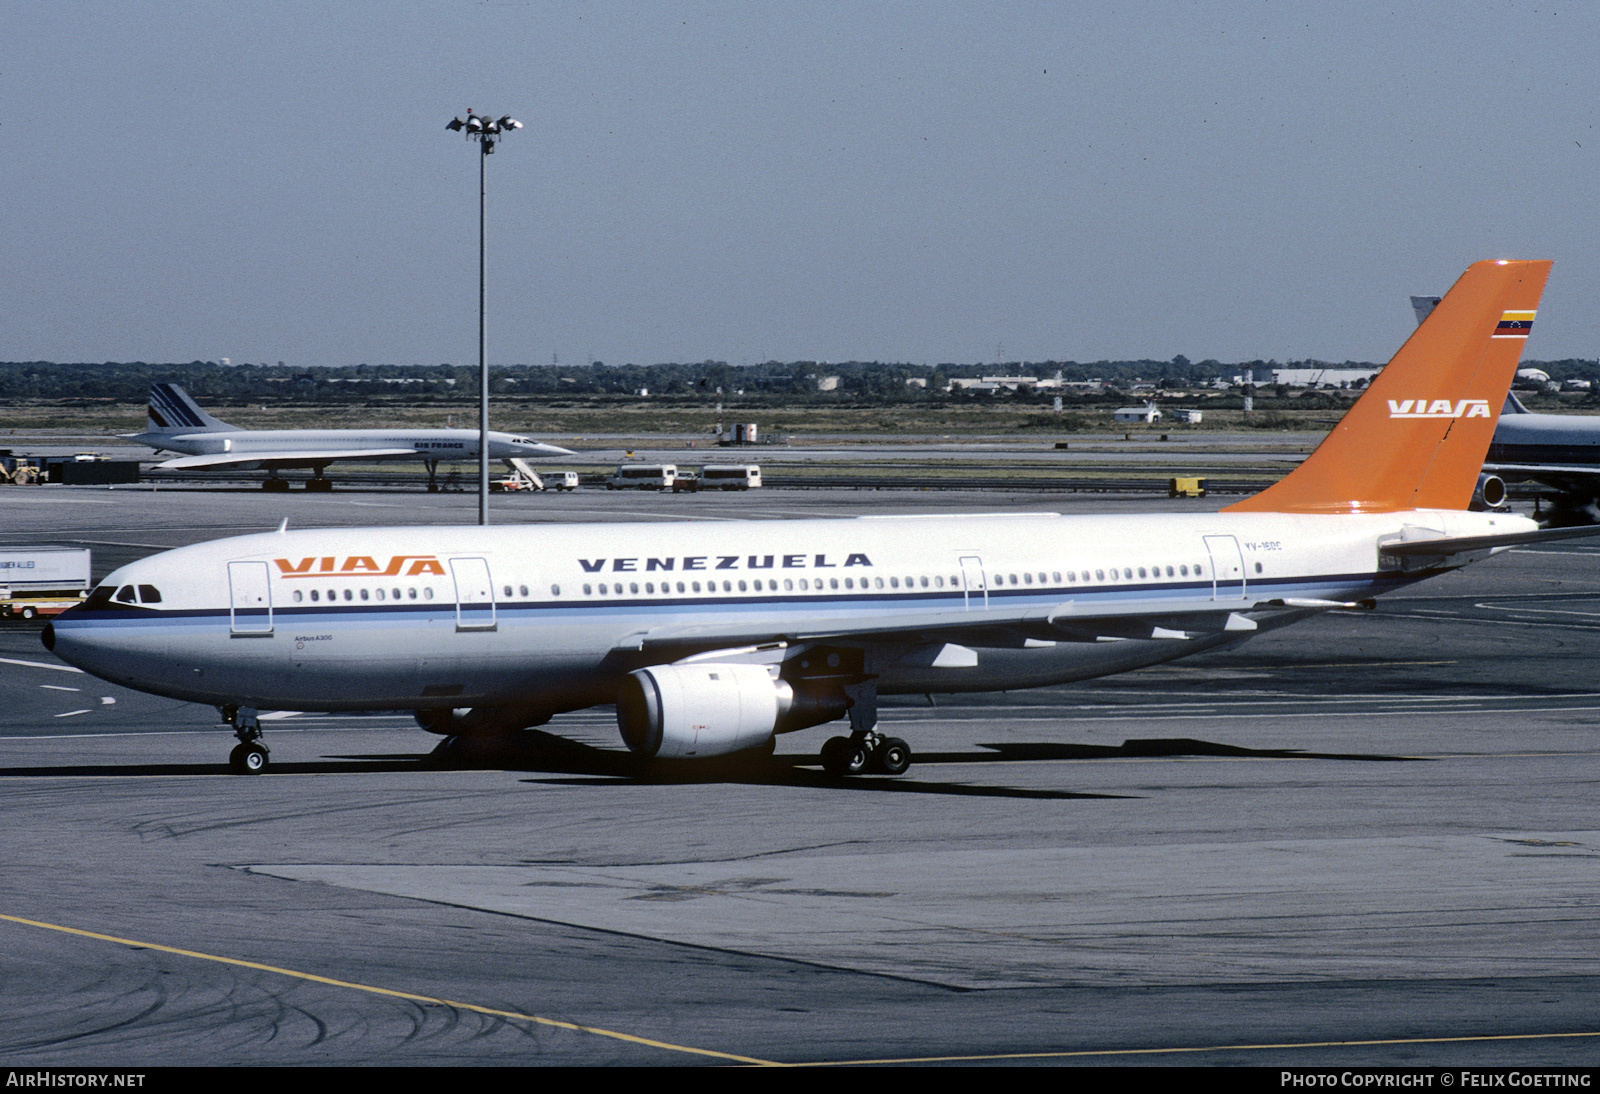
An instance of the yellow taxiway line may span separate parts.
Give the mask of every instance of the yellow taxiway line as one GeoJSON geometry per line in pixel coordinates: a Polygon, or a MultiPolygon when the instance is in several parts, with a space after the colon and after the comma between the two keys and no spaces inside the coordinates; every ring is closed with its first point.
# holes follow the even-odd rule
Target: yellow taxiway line
{"type": "Polygon", "coordinates": [[[784,1066],[776,1062],[713,1050],[681,1045],[631,1034],[523,1013],[353,982],[282,967],[120,937],[1,913],[1,921],[137,948],[166,953],[193,959],[264,972],[355,991],[413,1002],[445,1006],[483,1015],[571,1031],[672,1052],[689,1054],[737,1063],[765,1066],[784,1066]]]}

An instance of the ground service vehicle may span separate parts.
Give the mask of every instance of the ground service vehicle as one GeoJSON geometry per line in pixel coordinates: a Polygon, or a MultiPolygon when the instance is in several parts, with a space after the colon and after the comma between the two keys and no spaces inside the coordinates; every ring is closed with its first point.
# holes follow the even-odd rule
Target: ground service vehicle
{"type": "Polygon", "coordinates": [[[55,615],[81,602],[88,592],[91,582],[91,554],[90,549],[51,545],[26,547],[0,547],[0,618],[32,619],[39,616],[55,615]]]}
{"type": "Polygon", "coordinates": [[[617,470],[607,481],[607,489],[643,489],[658,490],[671,488],[677,475],[677,468],[673,465],[625,465],[618,466],[617,470]]]}

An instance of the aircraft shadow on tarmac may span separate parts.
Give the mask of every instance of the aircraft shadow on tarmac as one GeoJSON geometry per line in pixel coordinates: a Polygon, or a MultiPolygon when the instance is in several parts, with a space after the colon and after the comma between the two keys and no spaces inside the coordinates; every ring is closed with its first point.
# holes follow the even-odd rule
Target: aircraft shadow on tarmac
{"type": "MultiPolygon", "coordinates": [[[[599,748],[538,730],[525,730],[513,739],[463,744],[447,742],[430,754],[409,753],[332,755],[317,761],[277,762],[269,769],[276,774],[349,774],[435,770],[490,769],[547,773],[568,777],[527,781],[571,785],[608,785],[726,783],[927,794],[1045,799],[1117,798],[1125,796],[874,776],[836,778],[820,770],[820,759],[809,755],[733,756],[655,764],[619,750],[599,748]]],[[[1129,740],[1118,746],[1041,742],[983,743],[978,751],[923,752],[914,759],[920,765],[1040,762],[1071,760],[1207,757],[1400,762],[1417,758],[1382,754],[1309,752],[1291,749],[1255,749],[1185,738],[1129,740]]],[[[0,777],[95,777],[231,775],[226,763],[72,765],[0,768],[0,777]]]]}

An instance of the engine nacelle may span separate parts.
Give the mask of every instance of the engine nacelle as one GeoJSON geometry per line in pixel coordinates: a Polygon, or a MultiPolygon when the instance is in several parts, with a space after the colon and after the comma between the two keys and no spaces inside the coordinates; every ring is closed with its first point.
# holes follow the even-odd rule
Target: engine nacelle
{"type": "Polygon", "coordinates": [[[1473,511],[1498,510],[1505,506],[1507,495],[1505,484],[1497,475],[1484,473],[1479,476],[1469,507],[1473,511]]]}
{"type": "Polygon", "coordinates": [[[847,703],[843,696],[807,691],[799,695],[787,681],[773,678],[765,666],[755,664],[695,663],[649,667],[631,673],[620,689],[617,700],[618,725],[624,742],[631,751],[649,757],[680,758],[720,756],[760,746],[774,735],[830,721],[845,714],[847,703]]]}

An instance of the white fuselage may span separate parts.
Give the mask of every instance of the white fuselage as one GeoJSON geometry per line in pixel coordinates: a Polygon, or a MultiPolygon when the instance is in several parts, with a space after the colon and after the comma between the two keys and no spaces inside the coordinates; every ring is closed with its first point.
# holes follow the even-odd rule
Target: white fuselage
{"type": "MultiPolygon", "coordinates": [[[[477,430],[457,429],[296,429],[288,430],[244,430],[179,433],[144,432],[133,438],[158,450],[177,452],[189,456],[260,455],[263,461],[295,453],[338,452],[341,459],[359,458],[360,451],[372,451],[372,459],[409,458],[428,459],[445,461],[477,459],[481,434],[477,430]]],[[[489,454],[491,459],[535,458],[566,453],[561,449],[510,433],[489,431],[489,454]]]]}
{"type": "Polygon", "coordinates": [[[1382,541],[1532,531],[1527,519],[1493,513],[1410,511],[1367,515],[1216,514],[1082,517],[1047,514],[706,523],[312,530],[243,536],[182,548],[137,561],[110,574],[88,606],[61,615],[53,625],[53,650],[71,664],[129,687],[189,701],[294,710],[409,709],[519,705],[554,712],[611,702],[624,675],[639,667],[740,644],[742,635],[777,635],[797,644],[881,618],[894,624],[833,642],[867,650],[882,693],[974,691],[1038,686],[1113,673],[1225,645],[1340,602],[1370,598],[1435,573],[1379,561],[1382,541]],[[1129,637],[1107,615],[1167,623],[1129,637]],[[1074,615],[1093,620],[1074,630],[1074,615]]]}

